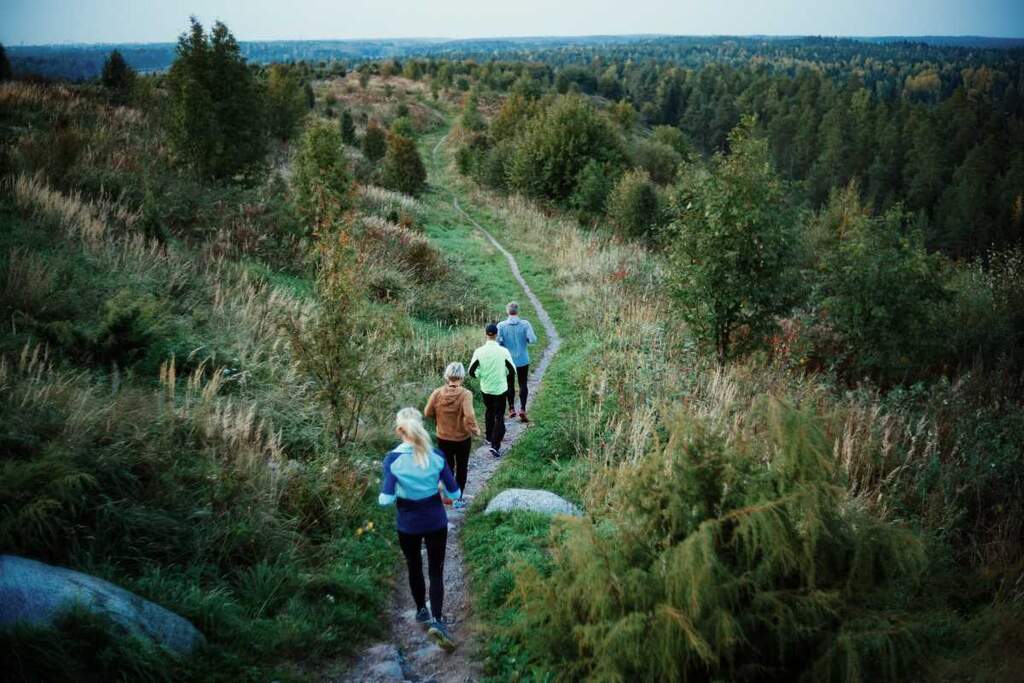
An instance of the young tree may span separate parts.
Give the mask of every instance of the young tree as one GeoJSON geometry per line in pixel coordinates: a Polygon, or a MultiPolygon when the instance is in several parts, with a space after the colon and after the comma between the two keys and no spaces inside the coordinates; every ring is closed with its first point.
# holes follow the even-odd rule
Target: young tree
{"type": "Polygon", "coordinates": [[[168,122],[169,139],[179,159],[194,168],[200,175],[219,178],[228,178],[256,170],[264,160],[266,145],[263,102],[252,73],[246,64],[235,39],[224,24],[217,22],[208,36],[199,22],[193,16],[190,30],[179,37],[177,56],[169,71],[166,82],[170,100],[168,122]]]}
{"type": "Polygon", "coordinates": [[[308,224],[312,225],[323,222],[326,216],[338,216],[350,203],[349,196],[352,180],[343,152],[341,137],[337,127],[324,120],[319,119],[312,122],[304,132],[294,166],[293,186],[299,211],[308,224]]]}
{"type": "Polygon", "coordinates": [[[368,124],[362,142],[362,150],[365,157],[369,160],[375,162],[383,158],[387,150],[387,141],[386,134],[382,127],[375,121],[371,120],[368,124]]]}
{"type": "Polygon", "coordinates": [[[788,308],[793,293],[787,284],[793,249],[793,213],[788,206],[785,188],[772,166],[766,139],[756,134],[754,118],[746,117],[729,136],[730,155],[715,155],[710,172],[696,169],[685,177],[674,203],[676,238],[671,252],[675,280],[674,295],[683,317],[701,338],[712,345],[720,364],[724,364],[732,355],[735,331],[741,326],[747,327],[749,340],[756,341],[762,333],[775,324],[774,318],[788,308]]]}
{"type": "MultiPolygon", "coordinates": [[[[354,248],[349,228],[330,210],[317,219],[314,255],[318,264],[315,291],[318,307],[309,319],[289,319],[284,322],[298,366],[309,376],[320,399],[326,406],[329,426],[338,447],[343,447],[357,436],[361,413],[375,392],[366,391],[366,382],[371,373],[377,335],[382,326],[373,322],[364,283],[365,265],[354,248]]],[[[314,202],[331,207],[333,200],[330,196],[317,196],[328,190],[324,185],[314,184],[310,191],[314,202]]]]}
{"type": "Polygon", "coordinates": [[[347,109],[342,111],[339,121],[339,128],[342,140],[346,145],[355,145],[357,140],[355,125],[351,114],[347,109]]]}
{"type": "Polygon", "coordinates": [[[289,140],[295,133],[307,111],[307,104],[301,80],[295,69],[281,64],[275,64],[270,67],[267,78],[267,103],[268,125],[271,133],[282,140],[289,140]]]}
{"type": "Polygon", "coordinates": [[[2,44],[0,44],[0,82],[6,81],[12,79],[13,75],[12,67],[2,44]]]}
{"type": "Polygon", "coordinates": [[[414,196],[421,193],[425,187],[427,174],[414,141],[408,137],[392,131],[388,137],[388,148],[384,159],[382,171],[382,180],[385,187],[414,196]]]}
{"type": "Polygon", "coordinates": [[[101,83],[106,87],[114,92],[117,99],[122,102],[126,100],[132,89],[135,79],[135,72],[127,63],[119,51],[115,49],[110,54],[104,64],[101,75],[101,83]]]}
{"type": "Polygon", "coordinates": [[[631,170],[622,176],[607,198],[607,209],[609,217],[622,233],[630,237],[649,238],[653,236],[658,226],[659,218],[659,203],[656,189],[646,171],[631,170]]]}

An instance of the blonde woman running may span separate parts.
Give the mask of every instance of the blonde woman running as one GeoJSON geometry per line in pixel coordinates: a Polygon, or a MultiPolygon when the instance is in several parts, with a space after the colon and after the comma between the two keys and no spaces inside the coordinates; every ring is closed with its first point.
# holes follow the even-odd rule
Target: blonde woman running
{"type": "Polygon", "coordinates": [[[441,618],[444,594],[443,578],[448,518],[438,490],[440,482],[449,498],[461,499],[461,493],[443,456],[433,448],[429,435],[424,428],[420,412],[414,408],[404,408],[397,413],[395,431],[402,442],[386,455],[383,466],[382,489],[378,500],[382,506],[397,504],[397,525],[399,542],[408,567],[410,588],[417,607],[416,621],[428,627],[428,637],[448,652],[456,647],[441,618]],[[426,588],[422,569],[421,548],[425,542],[428,561],[430,611],[426,606],[426,588]]]}

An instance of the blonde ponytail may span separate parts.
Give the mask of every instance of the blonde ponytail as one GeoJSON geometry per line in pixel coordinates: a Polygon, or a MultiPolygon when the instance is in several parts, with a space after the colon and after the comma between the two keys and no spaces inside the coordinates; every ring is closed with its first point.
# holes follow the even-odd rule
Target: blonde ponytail
{"type": "Polygon", "coordinates": [[[423,425],[422,414],[416,408],[408,407],[400,410],[396,417],[396,430],[413,445],[414,462],[420,467],[425,469],[429,462],[429,454],[432,447],[429,435],[423,425]]]}

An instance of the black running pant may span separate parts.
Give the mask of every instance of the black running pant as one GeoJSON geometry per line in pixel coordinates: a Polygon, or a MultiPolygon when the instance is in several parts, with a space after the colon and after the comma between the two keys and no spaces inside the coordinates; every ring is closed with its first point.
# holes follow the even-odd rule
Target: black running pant
{"type": "Polygon", "coordinates": [[[529,364],[515,368],[515,373],[508,372],[508,387],[507,396],[509,409],[513,410],[515,406],[515,383],[517,378],[519,384],[521,408],[525,412],[528,396],[528,384],[529,364]]]}
{"type": "Polygon", "coordinates": [[[449,468],[452,472],[459,488],[464,494],[468,471],[468,464],[471,447],[471,437],[461,441],[451,441],[438,438],[437,445],[444,455],[449,468]]]}
{"type": "Polygon", "coordinates": [[[401,549],[407,563],[410,588],[418,610],[425,607],[426,591],[422,566],[421,545],[425,542],[427,552],[431,610],[433,619],[441,620],[444,595],[443,576],[447,536],[448,531],[446,526],[438,530],[420,534],[409,534],[399,531],[398,536],[401,549]]]}
{"type": "Polygon", "coordinates": [[[499,449],[505,434],[504,413],[506,396],[501,394],[495,395],[483,393],[483,398],[485,406],[485,415],[486,439],[493,449],[499,449]]]}

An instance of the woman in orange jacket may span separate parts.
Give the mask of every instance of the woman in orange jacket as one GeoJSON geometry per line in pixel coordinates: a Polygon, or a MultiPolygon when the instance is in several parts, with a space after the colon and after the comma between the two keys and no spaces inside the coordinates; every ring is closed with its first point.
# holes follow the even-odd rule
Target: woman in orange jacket
{"type": "MultiPolygon", "coordinates": [[[[460,490],[464,492],[467,477],[468,461],[471,448],[471,436],[480,436],[480,430],[475,417],[472,392],[464,387],[465,369],[461,363],[453,362],[448,365],[444,373],[445,385],[433,391],[424,410],[424,416],[434,418],[436,423],[437,446],[444,455],[448,465],[454,474],[460,490]]],[[[464,497],[454,501],[454,507],[459,510],[465,507],[464,497]]]]}

